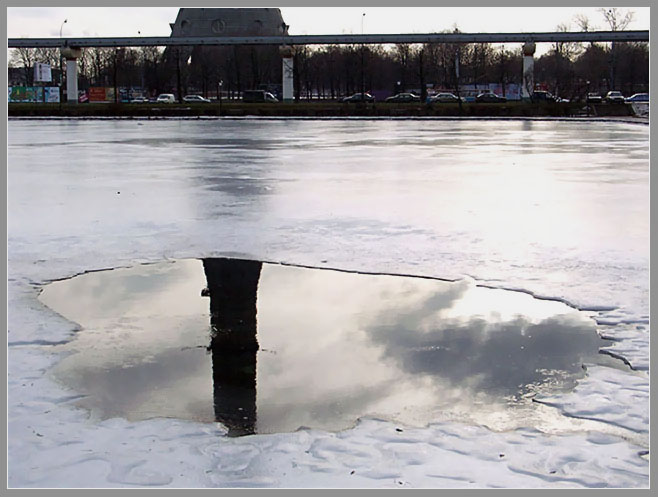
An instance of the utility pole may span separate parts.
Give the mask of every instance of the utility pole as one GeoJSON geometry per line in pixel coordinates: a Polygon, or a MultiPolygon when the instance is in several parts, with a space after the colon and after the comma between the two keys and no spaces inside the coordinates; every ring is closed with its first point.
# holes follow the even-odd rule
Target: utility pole
{"type": "Polygon", "coordinates": [[[118,55],[118,50],[119,49],[115,48],[114,53],[113,77],[114,93],[114,100],[115,104],[119,102],[117,75],[118,69],[117,71],[118,55]]]}
{"type": "Polygon", "coordinates": [[[456,50],[455,65],[456,87],[456,95],[458,99],[459,113],[461,116],[463,111],[462,106],[462,102],[459,89],[460,85],[459,65],[460,59],[460,46],[459,44],[456,50]]]}
{"type": "Polygon", "coordinates": [[[221,89],[223,84],[223,80],[220,79],[218,82],[218,90],[219,110],[219,114],[221,117],[222,113],[222,98],[221,89]]]}
{"type": "Polygon", "coordinates": [[[181,81],[180,58],[180,49],[178,46],[176,49],[176,57],[177,79],[177,85],[178,99],[179,103],[182,103],[182,90],[181,81]]]}
{"type": "MultiPolygon", "coordinates": [[[[59,61],[60,71],[60,76],[59,80],[60,86],[60,92],[59,107],[61,111],[61,106],[63,98],[63,84],[64,80],[63,73],[63,56],[60,49],[59,61]]],[[[66,18],[62,23],[60,27],[60,41],[62,37],[62,33],[63,25],[68,22],[66,18]]]]}
{"type": "MultiPolygon", "coordinates": [[[[364,68],[364,43],[361,46],[361,97],[363,102],[365,102],[365,91],[364,68]]],[[[364,18],[366,14],[362,12],[361,25],[361,33],[363,36],[363,28],[364,18]]]]}

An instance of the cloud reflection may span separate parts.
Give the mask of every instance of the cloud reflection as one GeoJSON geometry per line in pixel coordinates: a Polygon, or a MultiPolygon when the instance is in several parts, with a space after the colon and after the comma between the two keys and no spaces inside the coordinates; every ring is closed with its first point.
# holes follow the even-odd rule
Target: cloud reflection
{"type": "Polygon", "coordinates": [[[74,341],[60,349],[73,352],[57,366],[58,378],[88,395],[80,404],[97,412],[100,417],[121,415],[131,419],[161,415],[208,421],[213,419],[226,424],[231,435],[293,431],[301,426],[334,430],[349,428],[358,418],[369,415],[421,425],[443,416],[476,420],[493,410],[498,418],[508,416],[511,402],[541,389],[568,388],[583,374],[581,363],[595,360],[602,344],[592,321],[562,303],[541,301],[523,293],[477,288],[472,280],[453,282],[404,277],[368,275],[284,266],[234,259],[204,259],[94,273],[53,284],[44,291],[43,300],[68,317],[74,317],[85,327],[74,341]]]}

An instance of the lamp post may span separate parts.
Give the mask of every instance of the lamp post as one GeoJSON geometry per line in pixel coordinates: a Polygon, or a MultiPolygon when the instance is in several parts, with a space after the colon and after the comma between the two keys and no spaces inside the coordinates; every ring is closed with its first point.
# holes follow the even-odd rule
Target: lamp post
{"type": "MultiPolygon", "coordinates": [[[[365,91],[364,68],[364,46],[362,42],[361,47],[361,96],[362,102],[365,102],[365,91]]],[[[362,12],[361,25],[361,33],[363,36],[363,27],[364,19],[366,14],[362,12]]]]}
{"type": "MultiPolygon", "coordinates": [[[[148,94],[145,87],[145,68],[146,62],[145,57],[145,53],[142,51],[140,64],[141,68],[140,74],[141,78],[140,84],[141,90],[141,95],[144,96],[148,94]]],[[[139,29],[137,32],[139,36],[141,36],[141,32],[139,29]]]]}
{"type": "Polygon", "coordinates": [[[222,113],[222,98],[221,89],[223,85],[223,80],[220,79],[218,82],[218,90],[219,110],[219,114],[221,117],[222,113]]]}
{"type": "Polygon", "coordinates": [[[586,88],[586,99],[587,117],[591,116],[590,115],[590,109],[589,96],[590,86],[590,82],[588,79],[586,82],[587,87],[586,88]]]}
{"type": "Polygon", "coordinates": [[[459,90],[460,84],[460,75],[459,71],[460,57],[460,45],[458,45],[456,50],[455,57],[455,69],[456,91],[456,95],[458,99],[459,111],[460,117],[463,112],[462,105],[462,101],[459,90]]]}
{"type": "MultiPolygon", "coordinates": [[[[60,75],[59,81],[60,87],[60,94],[59,105],[61,110],[61,105],[63,97],[63,84],[64,80],[63,71],[63,62],[62,64],[63,57],[61,51],[61,46],[60,49],[60,58],[59,56],[60,75]]],[[[62,35],[63,25],[68,22],[66,18],[62,23],[60,27],[59,37],[61,41],[62,35]]]]}

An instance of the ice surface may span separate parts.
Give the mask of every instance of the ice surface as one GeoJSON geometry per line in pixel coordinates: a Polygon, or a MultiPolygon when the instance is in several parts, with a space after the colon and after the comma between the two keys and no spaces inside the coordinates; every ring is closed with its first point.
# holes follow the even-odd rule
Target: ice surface
{"type": "Polygon", "coordinates": [[[649,343],[649,195],[648,126],[619,123],[550,121],[241,120],[63,121],[10,121],[8,135],[8,345],[9,486],[240,486],[479,487],[648,486],[649,462],[637,455],[649,448],[645,433],[649,343]],[[634,437],[588,433],[493,432],[481,427],[449,422],[413,429],[377,420],[363,420],[355,428],[337,433],[303,430],[290,435],[260,435],[229,440],[220,426],[163,419],[131,423],[117,418],[97,424],[71,405],[79,394],[54,383],[46,372],[59,360],[51,345],[73,338],[76,326],[44,307],[36,298],[41,284],[87,271],[163,260],[221,255],[379,273],[412,274],[454,279],[467,275],[488,286],[518,289],[590,309],[603,334],[619,340],[610,347],[641,372],[634,374],[613,372],[611,379],[591,371],[574,394],[550,401],[571,416],[580,416],[632,430],[634,437]]]}

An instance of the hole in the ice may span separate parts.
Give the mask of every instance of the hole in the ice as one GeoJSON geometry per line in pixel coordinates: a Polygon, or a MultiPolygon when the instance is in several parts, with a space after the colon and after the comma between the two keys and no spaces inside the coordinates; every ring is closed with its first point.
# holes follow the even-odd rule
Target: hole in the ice
{"type": "Polygon", "coordinates": [[[582,364],[616,362],[597,353],[606,342],[597,335],[594,322],[584,314],[559,302],[539,300],[523,293],[475,287],[473,280],[450,282],[419,278],[360,274],[321,269],[311,269],[241,260],[217,258],[171,262],[89,273],[47,285],[40,297],[45,304],[83,327],[73,342],[61,347],[71,352],[53,370],[58,380],[86,395],[78,404],[98,418],[123,417],[132,420],[163,417],[222,422],[232,435],[294,431],[301,426],[332,430],[348,429],[359,417],[372,416],[417,426],[448,419],[480,423],[499,430],[541,422],[531,398],[535,393],[568,390],[585,374],[582,364]]]}

